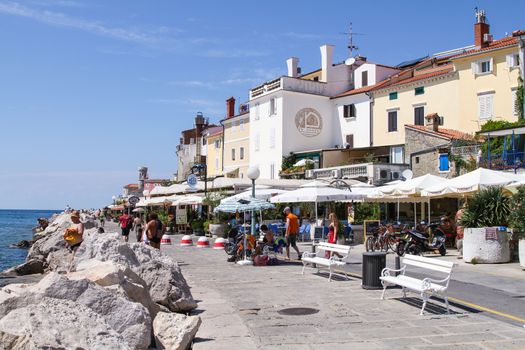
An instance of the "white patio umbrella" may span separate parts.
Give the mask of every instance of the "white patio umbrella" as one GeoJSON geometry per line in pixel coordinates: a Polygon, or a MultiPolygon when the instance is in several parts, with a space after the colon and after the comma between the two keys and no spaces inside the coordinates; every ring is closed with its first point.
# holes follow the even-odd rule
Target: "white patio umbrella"
{"type": "Polygon", "coordinates": [[[354,193],[348,190],[343,190],[328,186],[328,184],[320,181],[315,181],[306,184],[295,190],[270,198],[270,203],[286,203],[309,202],[315,202],[315,207],[316,221],[317,223],[317,203],[322,202],[340,201],[349,200],[356,200],[363,199],[366,195],[354,193]]]}
{"type": "Polygon", "coordinates": [[[506,187],[504,188],[513,193],[515,193],[518,191],[518,187],[523,186],[525,185],[525,179],[523,179],[505,186],[506,187]]]}
{"type": "Polygon", "coordinates": [[[448,180],[447,179],[434,175],[430,174],[426,174],[409,180],[398,183],[389,188],[393,195],[407,196],[416,195],[420,195],[422,190],[432,186],[435,186],[444,182],[448,180]]]}
{"type": "Polygon", "coordinates": [[[474,194],[474,193],[491,186],[505,186],[522,179],[522,176],[514,174],[482,168],[475,169],[476,170],[429,187],[421,191],[422,196],[435,197],[462,197],[474,194]]]}
{"type": "Polygon", "coordinates": [[[306,166],[308,164],[314,164],[315,162],[313,160],[304,158],[300,160],[294,164],[294,167],[299,167],[306,166]]]}
{"type": "Polygon", "coordinates": [[[203,203],[204,197],[199,196],[195,195],[184,195],[186,196],[181,196],[171,202],[173,206],[188,205],[200,205],[203,203]]]}
{"type": "MultiPolygon", "coordinates": [[[[263,200],[267,200],[273,196],[289,192],[289,191],[277,189],[268,188],[264,189],[256,189],[255,194],[255,198],[263,200]]],[[[221,200],[221,204],[225,202],[235,201],[241,199],[252,199],[252,193],[251,189],[226,198],[221,200]]]]}

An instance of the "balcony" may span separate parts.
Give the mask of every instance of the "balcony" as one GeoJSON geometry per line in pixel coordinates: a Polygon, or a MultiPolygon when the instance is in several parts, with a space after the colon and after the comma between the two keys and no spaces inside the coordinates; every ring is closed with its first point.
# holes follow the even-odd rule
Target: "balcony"
{"type": "Polygon", "coordinates": [[[282,76],[282,77],[272,80],[250,90],[250,100],[280,90],[299,92],[318,95],[328,96],[327,84],[323,82],[294,78],[286,76],[282,76]]]}
{"type": "Polygon", "coordinates": [[[307,170],[304,176],[308,179],[352,179],[369,182],[374,185],[381,185],[387,182],[401,179],[402,177],[401,173],[409,167],[405,164],[377,163],[362,163],[336,167],[307,170]]]}

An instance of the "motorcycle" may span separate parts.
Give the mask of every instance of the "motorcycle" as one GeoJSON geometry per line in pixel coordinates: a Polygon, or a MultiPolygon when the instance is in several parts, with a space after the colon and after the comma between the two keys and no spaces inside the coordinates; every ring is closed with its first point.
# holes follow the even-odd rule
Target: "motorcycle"
{"type": "Polygon", "coordinates": [[[415,230],[408,231],[408,240],[404,247],[404,253],[415,255],[421,255],[425,252],[434,252],[437,250],[441,256],[446,256],[446,250],[445,245],[446,237],[445,233],[441,227],[437,224],[432,224],[428,226],[432,233],[433,238],[431,243],[429,243],[429,235],[427,232],[423,232],[415,230]]]}

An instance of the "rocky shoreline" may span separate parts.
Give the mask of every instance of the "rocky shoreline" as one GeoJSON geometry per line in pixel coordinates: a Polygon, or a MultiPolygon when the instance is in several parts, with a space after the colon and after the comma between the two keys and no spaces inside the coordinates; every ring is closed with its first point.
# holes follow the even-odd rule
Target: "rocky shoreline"
{"type": "Polygon", "coordinates": [[[199,317],[186,315],[197,306],[177,263],[157,250],[139,243],[130,244],[122,242],[118,233],[97,233],[97,223],[83,217],[85,227],[84,240],[76,254],[74,271],[66,275],[68,254],[63,237],[64,232],[72,224],[68,214],[56,215],[44,231],[36,234],[25,263],[4,271],[1,275],[8,280],[13,279],[18,283],[11,283],[0,289],[0,348],[13,349],[149,349],[188,349],[201,323],[199,317]],[[18,276],[26,280],[21,284],[18,276]]]}

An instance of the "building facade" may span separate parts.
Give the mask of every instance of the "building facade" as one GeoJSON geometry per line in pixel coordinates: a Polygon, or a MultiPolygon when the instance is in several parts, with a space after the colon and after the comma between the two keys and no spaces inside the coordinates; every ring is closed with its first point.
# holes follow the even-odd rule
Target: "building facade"
{"type": "Polygon", "coordinates": [[[191,168],[196,164],[206,164],[206,157],[202,154],[203,146],[202,133],[209,125],[208,119],[203,117],[202,113],[198,113],[195,119],[195,123],[193,128],[181,132],[181,137],[176,149],[176,153],[178,161],[177,173],[176,178],[178,182],[185,181],[187,177],[191,172],[191,168]]]}
{"type": "Polygon", "coordinates": [[[208,178],[211,178],[223,175],[222,164],[223,166],[223,130],[222,126],[213,126],[215,127],[210,127],[205,130],[204,135],[206,142],[207,155],[206,156],[207,174],[208,178]]]}
{"type": "Polygon", "coordinates": [[[243,104],[239,109],[239,113],[235,115],[235,99],[231,97],[226,101],[227,111],[226,118],[220,122],[223,127],[224,142],[223,145],[223,174],[227,177],[240,178],[244,178],[250,165],[250,120],[249,107],[243,104]]]}

